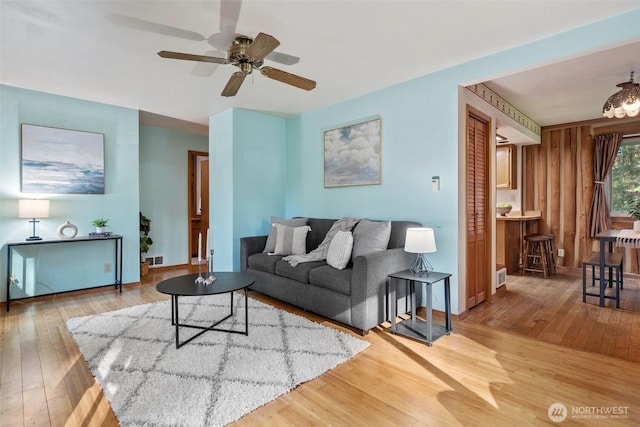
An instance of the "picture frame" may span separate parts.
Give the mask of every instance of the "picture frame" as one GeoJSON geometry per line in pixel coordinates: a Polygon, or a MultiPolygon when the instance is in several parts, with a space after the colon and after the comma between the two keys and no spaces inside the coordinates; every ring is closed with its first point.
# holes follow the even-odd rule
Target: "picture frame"
{"type": "Polygon", "coordinates": [[[382,124],[380,116],[352,124],[345,125],[324,132],[324,188],[381,184],[381,148],[382,124]]]}
{"type": "Polygon", "coordinates": [[[22,123],[21,128],[21,193],[51,194],[105,194],[104,134],[92,132],[64,129],[22,123]]]}

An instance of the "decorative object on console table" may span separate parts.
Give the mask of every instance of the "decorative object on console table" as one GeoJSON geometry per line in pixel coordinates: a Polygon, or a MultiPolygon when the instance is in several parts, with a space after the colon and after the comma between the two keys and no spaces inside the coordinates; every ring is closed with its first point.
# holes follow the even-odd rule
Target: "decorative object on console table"
{"type": "Polygon", "coordinates": [[[324,187],[335,187],[365,185],[381,185],[381,119],[377,118],[361,123],[353,124],[330,130],[324,131],[324,187]]]}
{"type": "Polygon", "coordinates": [[[76,226],[68,221],[67,219],[67,221],[59,226],[57,230],[57,234],[59,238],[64,239],[75,238],[77,234],[78,230],[76,226]]]}
{"type": "Polygon", "coordinates": [[[140,231],[141,235],[140,236],[140,275],[145,276],[149,271],[150,263],[145,261],[143,258],[143,254],[147,253],[154,241],[149,237],[150,227],[151,220],[140,212],[139,211],[140,231]]]}
{"type": "Polygon", "coordinates": [[[42,240],[42,238],[36,235],[35,228],[39,218],[49,218],[50,210],[50,201],[48,200],[23,199],[18,201],[18,218],[31,218],[30,223],[32,223],[32,235],[26,239],[27,241],[42,240]]]}
{"type": "Polygon", "coordinates": [[[418,254],[415,261],[410,269],[413,273],[419,276],[428,276],[433,269],[432,266],[424,255],[426,253],[433,253],[437,251],[435,240],[434,232],[432,228],[408,228],[406,232],[405,246],[404,251],[418,254]]]}

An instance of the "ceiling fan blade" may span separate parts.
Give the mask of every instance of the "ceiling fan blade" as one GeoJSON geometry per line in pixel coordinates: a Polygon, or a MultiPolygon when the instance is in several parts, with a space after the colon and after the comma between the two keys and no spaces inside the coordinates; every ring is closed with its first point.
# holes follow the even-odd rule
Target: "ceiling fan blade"
{"type": "Polygon", "coordinates": [[[178,52],[168,51],[161,51],[157,54],[164,58],[185,60],[205,62],[215,63],[220,64],[227,64],[229,63],[226,58],[212,57],[214,56],[198,55],[178,52]]]}
{"type": "Polygon", "coordinates": [[[298,57],[274,51],[267,55],[265,58],[266,59],[285,65],[292,65],[297,64],[301,59],[298,57]]]}
{"type": "Polygon", "coordinates": [[[221,0],[220,9],[220,23],[219,27],[220,33],[232,36],[228,43],[230,44],[235,33],[240,11],[242,5],[242,1],[234,0],[221,0]]]}
{"type": "Polygon", "coordinates": [[[253,58],[259,60],[263,59],[266,55],[270,54],[275,48],[279,46],[280,42],[272,36],[264,33],[259,33],[254,39],[251,44],[247,47],[245,52],[248,56],[253,58]]]}
{"type": "Polygon", "coordinates": [[[179,28],[158,23],[137,18],[116,13],[107,13],[106,16],[107,20],[119,26],[163,35],[195,41],[199,41],[206,40],[204,36],[196,32],[179,28]]]}
{"type": "MultiPolygon", "coordinates": [[[[208,77],[212,75],[217,69],[220,64],[216,63],[204,62],[199,62],[199,61],[194,64],[191,74],[196,76],[203,77],[208,77]]],[[[204,52],[206,56],[210,56],[218,54],[226,55],[226,52],[220,52],[211,50],[211,51],[204,52]]]]}
{"type": "Polygon", "coordinates": [[[227,97],[235,96],[237,93],[245,78],[245,73],[238,71],[233,73],[222,92],[221,95],[227,97]]]}
{"type": "Polygon", "coordinates": [[[316,86],[316,82],[312,80],[290,73],[281,70],[266,66],[261,68],[261,73],[267,77],[288,84],[308,91],[314,89],[316,86]]]}
{"type": "Polygon", "coordinates": [[[220,5],[219,32],[212,34],[208,39],[208,43],[215,48],[219,50],[226,50],[233,41],[236,36],[236,29],[242,4],[242,0],[221,0],[220,5]]]}

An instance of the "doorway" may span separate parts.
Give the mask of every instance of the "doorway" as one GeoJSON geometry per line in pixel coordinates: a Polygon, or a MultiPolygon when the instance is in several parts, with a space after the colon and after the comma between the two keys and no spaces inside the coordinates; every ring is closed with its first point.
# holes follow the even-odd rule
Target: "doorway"
{"type": "Polygon", "coordinates": [[[209,158],[207,152],[192,151],[188,151],[188,233],[189,241],[188,245],[189,251],[188,258],[190,264],[197,264],[197,260],[199,249],[203,259],[207,257],[206,250],[206,235],[209,228],[209,158]],[[202,245],[198,249],[199,236],[202,235],[202,245]]]}

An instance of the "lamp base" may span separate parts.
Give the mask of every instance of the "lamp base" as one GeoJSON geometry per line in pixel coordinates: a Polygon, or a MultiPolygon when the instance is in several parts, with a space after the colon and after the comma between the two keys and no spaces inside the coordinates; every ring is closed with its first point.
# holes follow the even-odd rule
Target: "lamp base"
{"type": "Polygon", "coordinates": [[[434,271],[432,266],[424,255],[425,254],[418,254],[415,260],[410,269],[415,275],[420,276],[428,276],[431,271],[434,271]]]}
{"type": "Polygon", "coordinates": [[[42,238],[38,236],[36,236],[36,232],[35,227],[36,229],[36,223],[40,222],[35,218],[34,218],[29,221],[32,225],[32,235],[24,240],[29,241],[33,241],[42,240],[42,238]]]}

